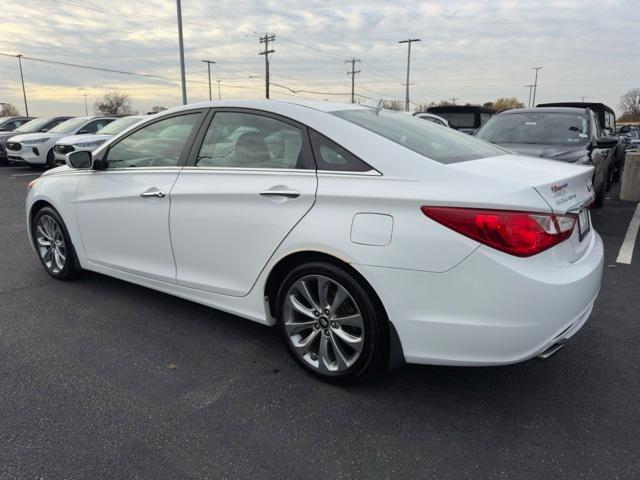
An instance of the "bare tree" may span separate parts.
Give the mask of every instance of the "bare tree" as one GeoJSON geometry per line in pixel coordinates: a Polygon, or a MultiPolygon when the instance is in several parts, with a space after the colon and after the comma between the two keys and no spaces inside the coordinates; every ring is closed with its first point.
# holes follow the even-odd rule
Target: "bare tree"
{"type": "Polygon", "coordinates": [[[383,100],[382,102],[382,106],[383,108],[388,110],[403,111],[405,106],[403,101],[397,100],[383,100]]]}
{"type": "Polygon", "coordinates": [[[130,98],[127,93],[123,92],[112,91],[107,93],[99,100],[95,102],[94,109],[96,113],[104,115],[118,115],[127,114],[131,112],[130,103],[130,98]]]}
{"type": "Polygon", "coordinates": [[[636,121],[640,120],[640,88],[635,88],[630,90],[621,96],[619,106],[623,113],[623,116],[631,121],[636,121]]]}
{"type": "Polygon", "coordinates": [[[19,112],[15,106],[9,103],[0,102],[1,109],[0,112],[0,117],[17,116],[19,115],[19,112]]]}
{"type": "Polygon", "coordinates": [[[163,106],[153,106],[151,110],[151,113],[158,113],[167,110],[167,107],[163,106]]]}
{"type": "Polygon", "coordinates": [[[520,102],[517,98],[513,97],[501,97],[492,102],[488,102],[483,105],[487,106],[499,112],[506,110],[515,109],[524,107],[524,103],[520,102]]]}

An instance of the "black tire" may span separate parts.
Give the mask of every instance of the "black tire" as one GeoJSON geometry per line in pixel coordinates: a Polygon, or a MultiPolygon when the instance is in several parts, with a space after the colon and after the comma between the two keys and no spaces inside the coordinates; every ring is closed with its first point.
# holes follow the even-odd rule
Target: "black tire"
{"type": "Polygon", "coordinates": [[[52,149],[47,153],[46,160],[46,166],[50,168],[53,168],[57,166],[57,164],[55,158],[55,154],[53,149],[52,149]]]}
{"type": "Polygon", "coordinates": [[[332,263],[321,261],[314,261],[296,266],[284,279],[278,292],[276,305],[277,325],[287,349],[295,361],[305,370],[316,377],[330,383],[339,384],[349,384],[372,374],[382,372],[387,364],[389,356],[389,330],[387,317],[375,294],[368,285],[356,275],[332,263]],[[285,328],[285,298],[291,287],[302,278],[316,275],[326,277],[337,283],[346,290],[356,304],[363,322],[363,348],[354,363],[344,370],[334,373],[323,372],[308,363],[297,353],[285,328]]]}
{"type": "Polygon", "coordinates": [[[54,208],[47,206],[37,211],[32,220],[31,226],[32,238],[38,257],[46,272],[56,279],[61,280],[70,280],[76,277],[82,271],[74,248],[63,220],[54,208]],[[43,257],[42,249],[47,248],[39,245],[38,238],[39,234],[38,229],[39,223],[44,216],[54,220],[58,227],[64,243],[65,260],[61,269],[53,265],[53,259],[50,267],[43,257]]]}

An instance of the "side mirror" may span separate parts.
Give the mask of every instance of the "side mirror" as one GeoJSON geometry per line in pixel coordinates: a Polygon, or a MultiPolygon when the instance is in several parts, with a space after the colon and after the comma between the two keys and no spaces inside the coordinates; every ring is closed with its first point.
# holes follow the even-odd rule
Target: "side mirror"
{"type": "Polygon", "coordinates": [[[66,155],[66,164],[71,167],[77,169],[89,169],[92,165],[92,157],[91,152],[87,151],[75,151],[66,155]]]}
{"type": "Polygon", "coordinates": [[[88,131],[90,130],[84,129],[82,129],[77,132],[78,135],[83,134],[88,134],[93,132],[88,131]]]}
{"type": "Polygon", "coordinates": [[[614,148],[618,145],[619,139],[615,137],[605,136],[598,138],[595,142],[595,148],[608,149],[614,148]]]}

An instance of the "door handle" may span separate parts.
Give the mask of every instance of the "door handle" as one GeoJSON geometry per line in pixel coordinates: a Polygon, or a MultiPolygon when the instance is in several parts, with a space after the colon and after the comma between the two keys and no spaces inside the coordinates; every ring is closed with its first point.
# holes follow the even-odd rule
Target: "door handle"
{"type": "Polygon", "coordinates": [[[279,189],[277,190],[267,190],[260,192],[260,195],[269,197],[273,196],[277,196],[289,198],[296,198],[300,196],[300,192],[296,190],[279,189]]]}
{"type": "Polygon", "coordinates": [[[152,189],[154,190],[150,190],[140,193],[141,198],[142,197],[150,197],[163,198],[167,195],[163,191],[156,189],[152,189]]]}

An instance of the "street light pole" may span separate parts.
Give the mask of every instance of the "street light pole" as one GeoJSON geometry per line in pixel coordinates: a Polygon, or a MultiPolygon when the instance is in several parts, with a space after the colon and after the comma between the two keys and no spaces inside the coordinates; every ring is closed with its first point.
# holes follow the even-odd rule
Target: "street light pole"
{"type": "Polygon", "coordinates": [[[185,71],[184,52],[183,38],[182,21],[181,4],[181,0],[176,0],[177,14],[178,27],[179,43],[180,63],[181,73],[181,79],[182,95],[183,105],[187,104],[186,77],[185,71]]]}
{"type": "Polygon", "coordinates": [[[207,60],[202,60],[202,62],[207,63],[208,73],[208,77],[209,95],[209,99],[211,102],[212,98],[211,79],[211,69],[210,65],[216,63],[215,61],[207,60]]]}
{"type": "Polygon", "coordinates": [[[418,42],[422,39],[408,39],[406,40],[400,41],[397,43],[407,43],[408,45],[407,67],[406,80],[405,104],[405,111],[409,112],[409,107],[410,99],[409,95],[410,75],[410,69],[411,47],[412,42],[418,42]]]}
{"type": "Polygon", "coordinates": [[[216,80],[218,89],[218,97],[219,101],[221,99],[221,95],[220,84],[221,80],[216,80]]]}
{"type": "Polygon", "coordinates": [[[84,99],[85,112],[85,116],[88,116],[87,98],[87,95],[85,94],[83,95],[84,99]]]}
{"type": "Polygon", "coordinates": [[[531,84],[523,86],[530,89],[529,90],[528,105],[527,103],[528,108],[531,108],[532,90],[534,86],[533,84],[531,84]]]}
{"type": "Polygon", "coordinates": [[[531,68],[535,70],[535,77],[533,89],[533,96],[532,107],[535,107],[535,102],[537,90],[538,80],[538,71],[544,67],[541,66],[539,67],[533,67],[531,68]]]}
{"type": "Polygon", "coordinates": [[[23,94],[25,109],[25,116],[29,116],[27,101],[25,88],[21,60],[22,55],[16,55],[18,59],[22,86],[23,94]]]}

